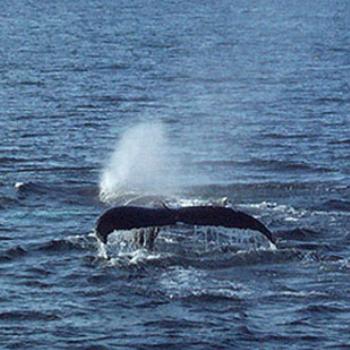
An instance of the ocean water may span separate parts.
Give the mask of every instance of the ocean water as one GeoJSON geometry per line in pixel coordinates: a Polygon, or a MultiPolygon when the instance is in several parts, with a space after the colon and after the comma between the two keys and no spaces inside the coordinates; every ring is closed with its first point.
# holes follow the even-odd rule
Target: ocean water
{"type": "Polygon", "coordinates": [[[0,6],[0,349],[273,349],[350,349],[350,23],[350,3],[346,1],[289,2],[219,1],[14,1],[1,0],[0,6]],[[107,246],[107,260],[93,233],[97,217],[112,205],[125,203],[183,205],[219,203],[225,196],[231,206],[257,217],[272,230],[278,246],[272,250],[261,237],[245,231],[183,227],[163,228],[153,252],[138,248],[113,234],[107,246]]]}

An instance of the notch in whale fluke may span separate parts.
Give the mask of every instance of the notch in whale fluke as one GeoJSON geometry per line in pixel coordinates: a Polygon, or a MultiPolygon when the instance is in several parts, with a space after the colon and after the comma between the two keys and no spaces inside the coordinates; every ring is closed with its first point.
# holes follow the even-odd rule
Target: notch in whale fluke
{"type": "Polygon", "coordinates": [[[177,223],[183,223],[192,225],[215,226],[221,226],[229,228],[248,229],[258,231],[264,235],[271,243],[275,243],[272,234],[265,225],[253,217],[240,211],[236,211],[230,208],[211,206],[200,206],[184,207],[176,209],[164,208],[150,208],[131,206],[121,206],[109,209],[98,218],[96,229],[96,235],[101,242],[107,243],[108,235],[116,230],[128,230],[140,228],[174,225],[177,223]]]}

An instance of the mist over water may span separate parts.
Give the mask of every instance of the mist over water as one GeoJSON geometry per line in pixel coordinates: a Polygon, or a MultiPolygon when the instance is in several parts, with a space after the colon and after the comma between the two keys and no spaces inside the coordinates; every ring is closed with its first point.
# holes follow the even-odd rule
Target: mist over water
{"type": "Polygon", "coordinates": [[[170,158],[171,149],[167,140],[167,134],[163,125],[159,122],[155,123],[141,123],[127,130],[120,138],[102,173],[99,186],[100,190],[100,199],[104,202],[111,202],[120,196],[125,194],[146,195],[163,195],[173,193],[180,187],[176,180],[177,168],[179,163],[170,158]]]}

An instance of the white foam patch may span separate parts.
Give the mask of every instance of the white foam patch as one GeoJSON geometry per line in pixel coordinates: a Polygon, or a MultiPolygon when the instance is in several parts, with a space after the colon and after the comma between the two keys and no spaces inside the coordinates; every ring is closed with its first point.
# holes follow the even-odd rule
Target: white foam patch
{"type": "Polygon", "coordinates": [[[151,252],[143,248],[141,248],[136,250],[128,252],[118,252],[117,256],[113,257],[109,259],[108,264],[110,266],[116,267],[134,265],[138,265],[144,263],[148,261],[159,260],[167,257],[168,254],[151,252]]]}
{"type": "MultiPolygon", "coordinates": [[[[325,297],[329,296],[326,292],[312,291],[283,291],[278,294],[282,296],[293,297],[301,298],[314,297],[325,297]]],[[[277,294],[271,293],[272,297],[273,296],[277,294]]]]}
{"type": "Polygon", "coordinates": [[[264,201],[260,203],[244,204],[238,206],[242,208],[247,208],[256,209],[260,211],[270,212],[274,214],[282,214],[284,217],[284,221],[289,222],[296,222],[307,215],[309,213],[305,210],[299,209],[295,209],[294,207],[273,202],[270,202],[264,201]]]}
{"type": "Polygon", "coordinates": [[[25,184],[26,183],[20,182],[16,182],[14,186],[16,190],[20,190],[25,184]]]}
{"type": "Polygon", "coordinates": [[[97,255],[99,258],[108,259],[108,256],[106,246],[103,242],[100,242],[100,240],[97,240],[97,243],[98,251],[97,255]]]}
{"type": "Polygon", "coordinates": [[[205,199],[191,198],[178,198],[177,201],[178,206],[184,207],[189,206],[199,206],[203,205],[212,206],[222,206],[220,207],[230,206],[229,198],[227,197],[219,197],[221,198],[216,198],[208,200],[209,199],[203,200],[205,199]]]}
{"type": "Polygon", "coordinates": [[[144,249],[138,249],[131,254],[131,258],[129,262],[131,264],[138,264],[144,261],[157,260],[158,260],[161,258],[161,254],[150,253],[148,250],[144,249]]]}
{"type": "Polygon", "coordinates": [[[212,278],[206,272],[192,268],[176,267],[170,268],[160,276],[160,281],[161,289],[167,294],[169,298],[182,298],[192,296],[200,297],[200,296],[236,298],[240,298],[244,295],[250,294],[246,287],[241,284],[226,280],[220,280],[212,278]]]}

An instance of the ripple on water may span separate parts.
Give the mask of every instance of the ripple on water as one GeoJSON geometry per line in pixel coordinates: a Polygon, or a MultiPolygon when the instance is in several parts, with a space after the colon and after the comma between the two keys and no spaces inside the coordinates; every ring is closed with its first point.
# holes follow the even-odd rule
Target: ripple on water
{"type": "Polygon", "coordinates": [[[15,322],[24,321],[46,321],[44,322],[51,321],[56,321],[61,319],[58,312],[42,312],[34,310],[14,310],[10,311],[5,311],[0,313],[0,320],[3,321],[11,321],[15,322]]]}

